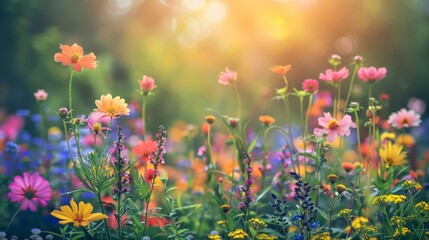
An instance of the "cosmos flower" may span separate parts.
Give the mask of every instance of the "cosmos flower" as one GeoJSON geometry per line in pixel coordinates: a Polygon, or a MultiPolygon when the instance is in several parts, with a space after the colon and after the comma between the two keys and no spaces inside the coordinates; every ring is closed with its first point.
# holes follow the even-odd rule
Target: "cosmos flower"
{"type": "Polygon", "coordinates": [[[51,215],[61,220],[58,222],[63,225],[72,223],[76,227],[80,226],[85,227],[91,222],[92,222],[108,218],[105,214],[99,213],[92,213],[93,209],[92,204],[88,203],[85,204],[84,202],[80,201],[78,206],[72,198],[70,201],[70,206],[66,205],[60,207],[61,211],[57,210],[51,211],[51,215]]]}
{"type": "Polygon", "coordinates": [[[9,186],[10,191],[8,194],[8,198],[13,202],[17,202],[21,205],[21,209],[24,210],[30,209],[32,211],[37,211],[37,205],[46,206],[48,201],[51,199],[51,188],[48,181],[41,177],[40,177],[38,172],[31,174],[28,172],[24,172],[22,176],[15,176],[13,182],[9,186]]]}
{"type": "Polygon", "coordinates": [[[327,139],[330,143],[334,142],[337,137],[342,136],[349,136],[350,134],[350,128],[356,128],[356,124],[352,122],[350,115],[345,114],[341,120],[339,121],[333,118],[332,117],[330,113],[329,113],[324,112],[324,117],[319,117],[318,121],[320,126],[324,127],[322,128],[315,128],[314,130],[314,134],[319,137],[323,135],[323,134],[327,134],[327,139]]]}
{"type": "Polygon", "coordinates": [[[85,68],[94,69],[97,67],[96,57],[92,52],[88,54],[84,55],[82,54],[84,53],[83,48],[75,43],[71,46],[67,45],[60,45],[60,48],[62,52],[56,53],[54,56],[54,60],[61,63],[66,66],[71,65],[72,65],[74,70],[80,73],[81,69],[81,68],[85,68]]]}
{"type": "Polygon", "coordinates": [[[237,72],[233,71],[232,71],[227,67],[226,67],[224,72],[221,72],[218,79],[219,83],[223,85],[228,85],[236,81],[237,79],[237,72]]]}
{"type": "Polygon", "coordinates": [[[349,74],[349,70],[347,68],[343,67],[343,68],[337,71],[333,71],[332,69],[328,69],[324,72],[326,73],[320,73],[319,75],[319,79],[326,82],[336,84],[341,82],[342,80],[347,78],[349,74]]]}
{"type": "Polygon", "coordinates": [[[98,111],[104,113],[105,116],[108,116],[112,118],[118,117],[124,115],[128,115],[130,114],[130,110],[127,103],[124,102],[126,101],[118,96],[114,97],[113,99],[111,94],[106,94],[108,95],[102,95],[100,99],[101,100],[96,100],[95,103],[97,107],[98,108],[93,111],[98,111]]]}
{"type": "Polygon", "coordinates": [[[391,126],[398,129],[407,128],[412,127],[419,126],[421,122],[420,115],[416,113],[416,112],[412,110],[408,110],[408,111],[404,108],[403,107],[400,111],[393,113],[389,116],[388,123],[391,126]]]}
{"type": "Polygon", "coordinates": [[[374,67],[370,67],[366,68],[367,67],[362,67],[358,70],[357,74],[360,79],[365,82],[371,83],[379,81],[385,78],[387,71],[385,67],[378,68],[378,69],[374,67]]]}
{"type": "Polygon", "coordinates": [[[278,65],[274,65],[276,66],[271,67],[271,71],[274,73],[281,75],[285,75],[291,68],[291,65],[289,64],[285,66],[278,65]]]}
{"type": "Polygon", "coordinates": [[[269,126],[275,122],[277,120],[274,117],[266,115],[263,115],[259,116],[259,121],[265,125],[265,126],[269,126]]]}

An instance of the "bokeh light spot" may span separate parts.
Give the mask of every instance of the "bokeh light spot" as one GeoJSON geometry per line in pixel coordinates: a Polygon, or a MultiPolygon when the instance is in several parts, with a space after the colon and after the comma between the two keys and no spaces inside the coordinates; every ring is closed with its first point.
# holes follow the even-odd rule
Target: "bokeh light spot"
{"type": "Polygon", "coordinates": [[[221,22],[226,18],[227,14],[227,10],[226,6],[222,3],[218,1],[212,1],[208,3],[204,9],[204,16],[209,22],[216,23],[221,22]]]}

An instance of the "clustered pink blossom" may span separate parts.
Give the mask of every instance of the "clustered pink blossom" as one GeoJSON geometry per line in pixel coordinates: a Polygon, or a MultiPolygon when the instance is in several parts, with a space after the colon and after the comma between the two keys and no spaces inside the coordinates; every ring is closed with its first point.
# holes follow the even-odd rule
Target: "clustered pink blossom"
{"type": "Polygon", "coordinates": [[[361,67],[358,71],[357,73],[359,78],[363,81],[366,82],[371,83],[379,81],[385,78],[387,71],[385,67],[378,68],[378,69],[374,67],[361,67]]]}
{"type": "Polygon", "coordinates": [[[345,67],[343,67],[343,68],[337,71],[333,71],[332,69],[328,69],[324,72],[326,73],[320,73],[319,75],[319,79],[326,82],[331,83],[337,84],[341,82],[342,80],[346,79],[349,75],[349,70],[345,67]]]}
{"type": "Polygon", "coordinates": [[[236,81],[237,79],[237,72],[233,71],[232,71],[227,67],[226,67],[224,72],[221,72],[219,75],[219,83],[223,85],[228,85],[236,81]]]}
{"type": "Polygon", "coordinates": [[[153,78],[149,76],[143,75],[141,80],[138,81],[140,85],[140,90],[146,95],[150,92],[155,88],[157,87],[153,78]]]}
{"type": "Polygon", "coordinates": [[[21,205],[21,209],[24,210],[30,209],[32,211],[36,211],[38,205],[46,206],[48,201],[51,199],[51,188],[48,181],[41,177],[38,172],[31,174],[28,172],[24,172],[22,176],[15,176],[13,182],[9,186],[10,191],[8,194],[8,198],[13,202],[17,202],[21,205]]]}
{"type": "Polygon", "coordinates": [[[393,113],[389,116],[388,123],[390,126],[399,129],[412,127],[419,126],[421,122],[420,115],[413,110],[408,110],[408,111],[404,108],[403,107],[400,111],[393,113]]]}
{"type": "Polygon", "coordinates": [[[313,94],[317,92],[319,88],[319,84],[317,80],[311,79],[307,79],[303,82],[302,86],[303,90],[311,94],[313,94]]]}
{"type": "Polygon", "coordinates": [[[254,201],[253,192],[251,188],[251,183],[252,185],[255,181],[253,178],[252,174],[253,168],[251,165],[251,161],[252,161],[251,157],[245,152],[243,153],[246,155],[246,159],[243,160],[246,165],[245,174],[246,172],[246,177],[243,184],[239,188],[242,193],[242,196],[241,201],[238,206],[239,209],[243,211],[247,211],[247,210],[250,205],[250,203],[254,201]]]}
{"type": "Polygon", "coordinates": [[[356,124],[351,120],[351,116],[346,114],[343,117],[340,121],[339,121],[332,117],[330,113],[325,112],[323,117],[319,117],[318,122],[321,127],[322,125],[322,128],[315,128],[313,133],[317,136],[322,136],[323,134],[327,134],[327,140],[330,142],[334,142],[337,137],[345,136],[349,136],[350,134],[350,128],[356,128],[356,124]]]}

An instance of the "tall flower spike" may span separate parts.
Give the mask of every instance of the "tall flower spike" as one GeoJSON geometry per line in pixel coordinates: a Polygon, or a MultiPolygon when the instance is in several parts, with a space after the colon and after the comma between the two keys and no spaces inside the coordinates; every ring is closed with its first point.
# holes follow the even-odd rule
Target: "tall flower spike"
{"type": "Polygon", "coordinates": [[[60,45],[60,48],[62,52],[56,53],[54,56],[54,60],[61,63],[66,66],[71,65],[72,65],[74,70],[78,72],[80,72],[82,68],[85,68],[94,69],[97,67],[96,56],[92,52],[86,55],[82,54],[84,53],[83,48],[75,43],[71,46],[67,45],[60,45]]]}

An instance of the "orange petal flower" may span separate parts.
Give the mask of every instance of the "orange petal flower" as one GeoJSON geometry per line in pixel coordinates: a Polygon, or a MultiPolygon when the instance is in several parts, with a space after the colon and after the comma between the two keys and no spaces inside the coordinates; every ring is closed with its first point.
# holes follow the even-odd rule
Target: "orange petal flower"
{"type": "Polygon", "coordinates": [[[146,161],[148,161],[150,156],[157,150],[157,144],[155,141],[149,140],[145,140],[147,141],[141,141],[136,145],[138,146],[133,147],[133,151],[136,155],[140,155],[141,156],[141,160],[146,161]]]}
{"type": "Polygon", "coordinates": [[[113,118],[123,115],[129,115],[130,111],[126,102],[125,104],[125,100],[117,96],[113,99],[111,94],[106,94],[108,95],[102,95],[100,99],[101,100],[96,100],[95,103],[97,107],[98,108],[93,110],[96,111],[104,113],[104,116],[109,116],[113,118]]]}
{"type": "Polygon", "coordinates": [[[291,68],[291,64],[289,64],[285,66],[278,65],[274,65],[276,66],[271,67],[271,71],[274,73],[281,75],[285,75],[291,68]]]}
{"type": "Polygon", "coordinates": [[[75,43],[71,46],[67,45],[60,45],[60,48],[62,52],[59,52],[54,55],[54,60],[61,63],[66,66],[71,65],[73,65],[73,69],[78,72],[80,72],[81,68],[85,68],[94,69],[97,67],[96,56],[92,52],[86,55],[83,55],[83,48],[75,43]]]}

